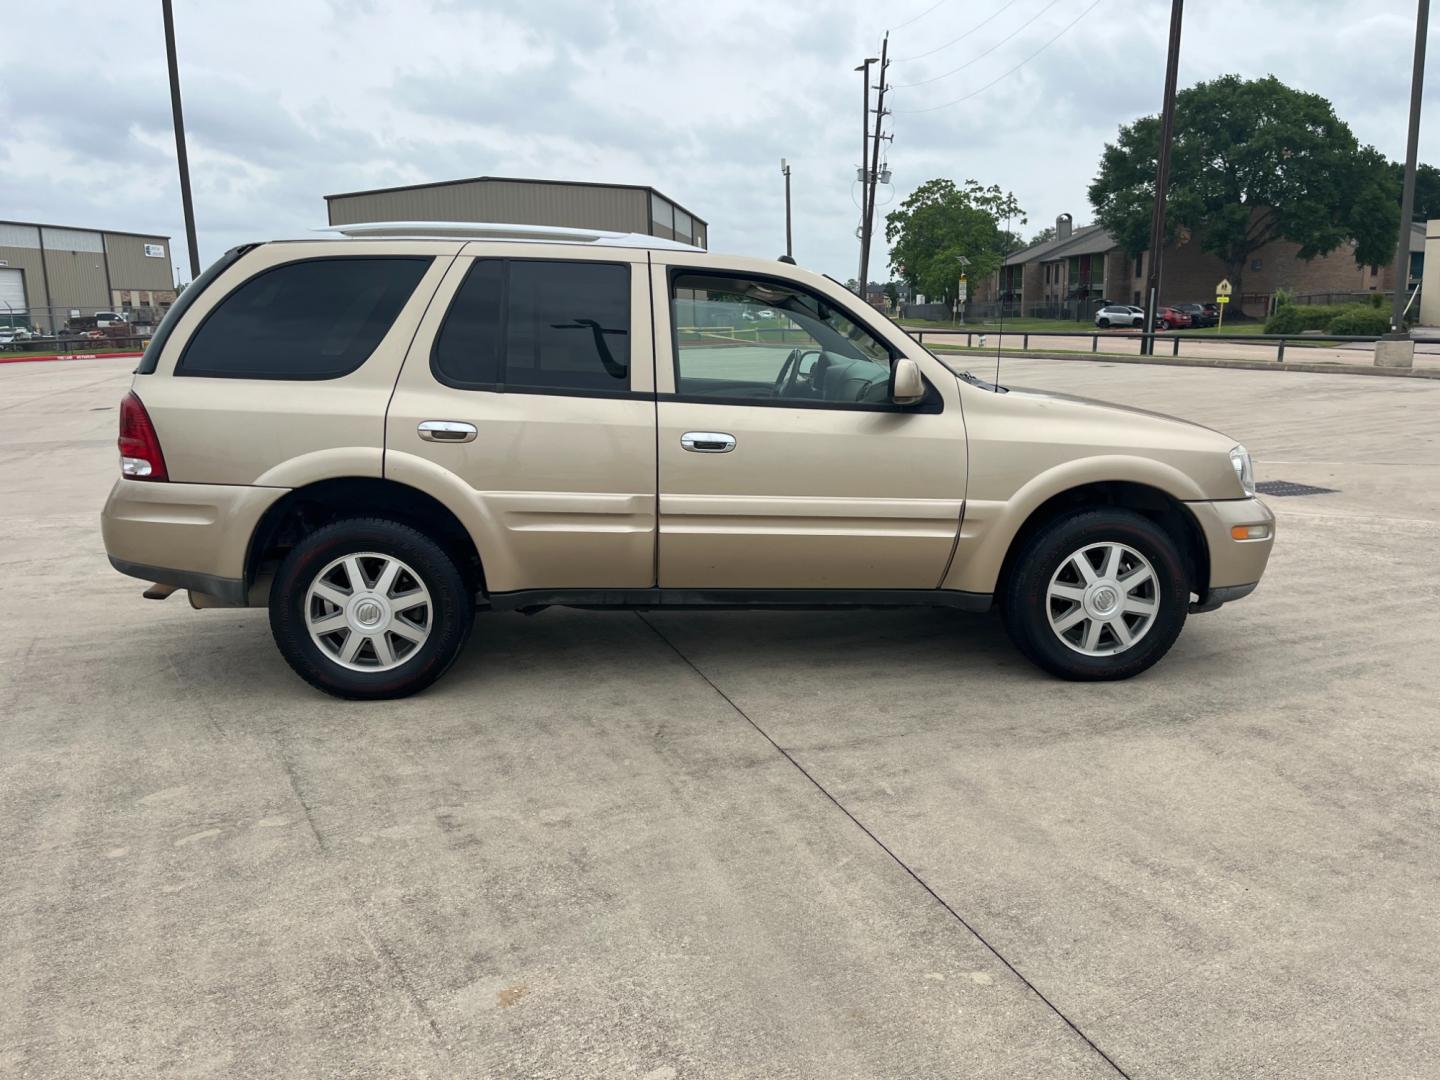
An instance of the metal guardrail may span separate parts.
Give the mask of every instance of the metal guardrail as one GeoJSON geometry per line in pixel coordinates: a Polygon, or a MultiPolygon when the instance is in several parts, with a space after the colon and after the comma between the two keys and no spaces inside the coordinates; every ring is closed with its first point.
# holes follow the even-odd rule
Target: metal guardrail
{"type": "Polygon", "coordinates": [[[1161,331],[1147,334],[1143,332],[1121,333],[1110,331],[1035,331],[970,330],[958,329],[907,330],[923,347],[926,334],[956,338],[962,335],[966,338],[965,347],[972,348],[974,337],[1022,338],[1021,351],[1028,351],[1030,338],[1090,338],[1092,353],[1097,353],[1100,339],[1140,342],[1140,355],[1155,355],[1157,342],[1166,341],[1171,343],[1171,357],[1179,357],[1181,342],[1203,343],[1214,342],[1263,343],[1277,347],[1276,363],[1283,363],[1287,342],[1305,342],[1306,346],[1359,343],[1376,343],[1382,336],[1368,336],[1312,334],[1278,335],[1254,334],[1190,334],[1161,331]]]}

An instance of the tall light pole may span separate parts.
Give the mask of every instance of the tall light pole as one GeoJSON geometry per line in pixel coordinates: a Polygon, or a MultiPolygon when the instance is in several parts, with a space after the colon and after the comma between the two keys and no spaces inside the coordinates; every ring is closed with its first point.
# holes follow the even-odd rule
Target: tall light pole
{"type": "Polygon", "coordinates": [[[880,61],[878,57],[865,58],[854,70],[862,74],[863,96],[862,127],[862,153],[859,160],[858,177],[862,183],[861,194],[861,224],[857,234],[861,244],[859,259],[859,269],[857,278],[859,294],[863,297],[865,289],[866,260],[865,243],[866,189],[866,167],[869,145],[870,94],[870,66],[880,61]]]}
{"type": "Polygon", "coordinates": [[[1154,330],[1161,279],[1165,233],[1165,218],[1168,189],[1181,33],[1183,0],[1172,0],[1172,8],[1157,165],[1157,172],[1149,254],[1150,258],[1146,289],[1145,337],[1141,340],[1141,351],[1154,354],[1154,330]]]}
{"type": "Polygon", "coordinates": [[[1429,0],[1419,0],[1418,7],[1406,162],[1403,182],[1401,213],[1395,265],[1395,291],[1392,309],[1391,330],[1393,335],[1404,336],[1403,322],[1408,290],[1411,237],[1417,164],[1418,143],[1428,23],[1429,0]]]}
{"type": "Polygon", "coordinates": [[[786,245],[785,249],[787,258],[793,259],[792,223],[791,208],[791,170],[786,159],[781,158],[781,170],[784,177],[785,191],[785,227],[786,245]]]}
{"type": "Polygon", "coordinates": [[[200,264],[192,201],[179,81],[172,7],[171,0],[162,0],[162,7],[172,107],[173,122],[176,142],[180,184],[192,281],[200,275],[200,264]]]}

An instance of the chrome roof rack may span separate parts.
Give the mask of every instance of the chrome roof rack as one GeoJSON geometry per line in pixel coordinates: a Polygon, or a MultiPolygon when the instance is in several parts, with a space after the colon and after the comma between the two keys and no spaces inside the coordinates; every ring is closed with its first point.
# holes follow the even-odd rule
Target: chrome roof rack
{"type": "Polygon", "coordinates": [[[410,221],[406,222],[371,222],[329,226],[312,230],[316,233],[328,233],[354,239],[375,239],[406,238],[485,240],[538,243],[572,243],[608,247],[644,248],[691,251],[702,251],[698,247],[650,235],[581,228],[503,223],[410,221]]]}

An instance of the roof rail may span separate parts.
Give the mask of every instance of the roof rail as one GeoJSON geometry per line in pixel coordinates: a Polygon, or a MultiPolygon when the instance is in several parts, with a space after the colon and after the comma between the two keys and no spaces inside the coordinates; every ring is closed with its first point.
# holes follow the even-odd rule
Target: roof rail
{"type": "Polygon", "coordinates": [[[350,238],[437,238],[554,243],[579,243],[613,247],[649,248],[694,251],[704,250],[697,247],[649,235],[582,228],[504,223],[411,221],[407,222],[369,222],[329,226],[313,230],[318,233],[334,233],[350,238]]]}

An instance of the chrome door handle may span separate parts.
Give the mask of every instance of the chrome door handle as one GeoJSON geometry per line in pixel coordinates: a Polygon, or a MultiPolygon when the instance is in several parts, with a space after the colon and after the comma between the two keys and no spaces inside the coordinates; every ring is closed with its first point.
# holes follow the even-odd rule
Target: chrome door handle
{"type": "Polygon", "coordinates": [[[732,434],[716,432],[685,432],[681,438],[682,447],[688,451],[700,453],[727,453],[736,449],[736,439],[732,434]]]}
{"type": "Polygon", "coordinates": [[[417,430],[421,439],[432,442],[464,443],[473,441],[477,435],[477,428],[472,424],[464,422],[431,420],[419,423],[417,430]]]}

